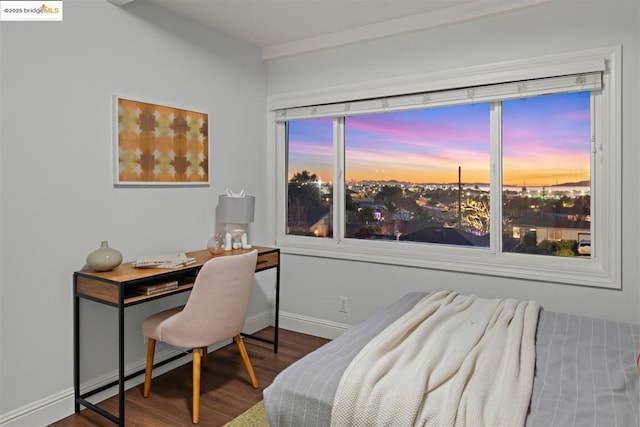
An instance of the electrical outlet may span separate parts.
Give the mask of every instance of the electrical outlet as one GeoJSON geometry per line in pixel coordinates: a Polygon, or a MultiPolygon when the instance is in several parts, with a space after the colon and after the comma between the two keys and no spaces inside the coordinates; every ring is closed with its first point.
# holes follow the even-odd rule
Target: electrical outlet
{"type": "Polygon", "coordinates": [[[348,298],[343,296],[340,296],[338,302],[338,311],[344,313],[348,313],[348,298]]]}

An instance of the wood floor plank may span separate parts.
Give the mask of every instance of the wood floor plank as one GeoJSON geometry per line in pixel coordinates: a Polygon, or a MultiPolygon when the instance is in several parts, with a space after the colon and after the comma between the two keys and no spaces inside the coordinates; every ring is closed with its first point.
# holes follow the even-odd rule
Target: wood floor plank
{"type": "MultiPolygon", "coordinates": [[[[253,389],[236,346],[232,343],[209,354],[208,366],[201,376],[200,426],[207,427],[222,426],[248,409],[262,399],[262,392],[273,380],[277,374],[297,360],[328,342],[326,339],[280,329],[278,354],[274,354],[270,344],[247,338],[245,344],[259,383],[259,389],[253,389]]],[[[188,427],[193,425],[191,421],[191,362],[181,366],[153,379],[149,398],[142,398],[142,384],[127,390],[125,398],[126,425],[134,427],[188,427]]],[[[111,427],[115,424],[90,410],[83,409],[79,414],[75,414],[51,424],[50,427],[111,427]]],[[[100,403],[99,406],[117,415],[118,400],[115,396],[100,403]]],[[[270,339],[273,335],[273,328],[266,328],[256,334],[270,339]]]]}

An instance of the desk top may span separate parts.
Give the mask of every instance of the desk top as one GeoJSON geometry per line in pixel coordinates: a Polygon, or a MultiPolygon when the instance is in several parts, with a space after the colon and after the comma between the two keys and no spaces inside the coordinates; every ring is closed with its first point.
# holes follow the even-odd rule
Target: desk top
{"type": "Polygon", "coordinates": [[[138,268],[134,267],[132,262],[123,263],[111,271],[99,272],[87,267],[79,271],[75,272],[76,276],[91,278],[109,282],[117,282],[121,283],[169,273],[177,272],[201,267],[204,263],[213,258],[224,256],[236,255],[258,249],[258,257],[276,254],[279,250],[276,248],[260,246],[254,246],[249,249],[237,249],[214,255],[205,249],[186,253],[189,258],[195,258],[195,263],[180,267],[174,268],[138,268]]]}

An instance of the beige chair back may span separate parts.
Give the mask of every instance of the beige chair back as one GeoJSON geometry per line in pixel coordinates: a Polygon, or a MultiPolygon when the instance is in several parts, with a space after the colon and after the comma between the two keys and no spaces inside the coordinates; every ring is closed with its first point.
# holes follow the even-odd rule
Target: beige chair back
{"type": "Polygon", "coordinates": [[[214,258],[206,262],[199,272],[188,300],[183,310],[165,321],[162,326],[162,340],[176,346],[194,348],[207,346],[239,335],[244,325],[254,278],[257,258],[257,250],[237,255],[227,255],[214,258]]]}

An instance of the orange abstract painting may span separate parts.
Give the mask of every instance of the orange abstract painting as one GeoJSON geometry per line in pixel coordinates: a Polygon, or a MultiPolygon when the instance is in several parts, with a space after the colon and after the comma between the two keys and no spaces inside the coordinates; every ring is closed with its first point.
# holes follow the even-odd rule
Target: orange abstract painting
{"type": "Polygon", "coordinates": [[[205,185],[209,183],[208,128],[208,114],[143,102],[117,98],[114,103],[117,113],[117,133],[116,152],[117,158],[116,185],[205,185]]]}

